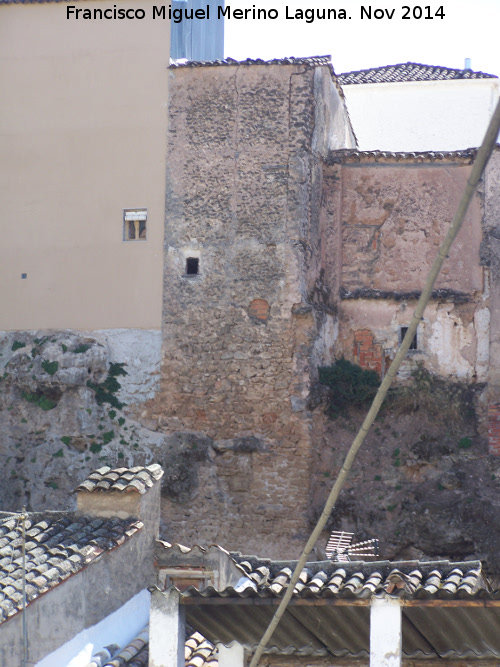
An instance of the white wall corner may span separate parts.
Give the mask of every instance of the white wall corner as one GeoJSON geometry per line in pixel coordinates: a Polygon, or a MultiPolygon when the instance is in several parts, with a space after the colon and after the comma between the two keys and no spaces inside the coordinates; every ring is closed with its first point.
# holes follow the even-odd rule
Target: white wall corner
{"type": "Polygon", "coordinates": [[[176,588],[172,587],[163,592],[156,588],[151,591],[150,628],[149,639],[149,667],[184,667],[185,663],[185,609],[179,604],[180,594],[176,588]]]}
{"type": "Polygon", "coordinates": [[[402,663],[402,606],[400,601],[389,597],[374,598],[371,604],[370,611],[370,667],[401,667],[402,663]]]}

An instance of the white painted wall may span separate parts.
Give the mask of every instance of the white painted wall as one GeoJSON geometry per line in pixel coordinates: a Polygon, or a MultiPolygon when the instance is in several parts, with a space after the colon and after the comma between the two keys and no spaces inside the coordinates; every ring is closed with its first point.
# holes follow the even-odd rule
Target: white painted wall
{"type": "Polygon", "coordinates": [[[218,652],[218,661],[219,667],[245,667],[245,651],[242,645],[234,641],[230,646],[227,647],[222,644],[217,644],[218,652]]]}
{"type": "Polygon", "coordinates": [[[180,593],[176,588],[171,587],[165,591],[153,590],[151,598],[150,623],[149,662],[150,667],[184,667],[185,661],[185,609],[179,605],[180,593]]]}
{"type": "Polygon", "coordinates": [[[126,404],[135,404],[144,402],[154,397],[159,388],[160,380],[161,330],[127,329],[106,329],[108,330],[89,331],[88,335],[94,338],[108,347],[110,362],[126,364],[127,376],[120,376],[121,389],[116,396],[126,404]]]}
{"type": "Polygon", "coordinates": [[[465,80],[349,85],[343,86],[349,113],[360,150],[415,151],[450,151],[478,147],[481,143],[488,123],[500,94],[500,79],[475,79],[465,80]]]}
{"type": "Polygon", "coordinates": [[[90,661],[92,656],[110,644],[115,644],[122,648],[132,641],[145,627],[149,623],[150,595],[147,590],[143,590],[132,598],[124,605],[95,625],[82,632],[37,663],[34,667],[82,667],[86,667],[90,661]]]}
{"type": "Polygon", "coordinates": [[[402,623],[401,604],[398,599],[386,598],[374,598],[370,607],[370,667],[401,667],[402,647],[402,623]]]}

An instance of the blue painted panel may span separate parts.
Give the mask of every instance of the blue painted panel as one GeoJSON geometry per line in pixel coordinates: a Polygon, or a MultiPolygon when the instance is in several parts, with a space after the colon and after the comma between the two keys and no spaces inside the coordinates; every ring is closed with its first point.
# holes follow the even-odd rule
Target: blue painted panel
{"type": "Polygon", "coordinates": [[[183,17],[181,21],[176,24],[172,18],[171,25],[171,58],[175,59],[184,58],[199,61],[210,61],[224,58],[224,18],[218,19],[218,7],[224,7],[224,0],[172,0],[172,11],[181,9],[183,17]],[[190,15],[191,11],[202,10],[206,12],[208,7],[209,19],[185,19],[185,11],[190,15]]]}

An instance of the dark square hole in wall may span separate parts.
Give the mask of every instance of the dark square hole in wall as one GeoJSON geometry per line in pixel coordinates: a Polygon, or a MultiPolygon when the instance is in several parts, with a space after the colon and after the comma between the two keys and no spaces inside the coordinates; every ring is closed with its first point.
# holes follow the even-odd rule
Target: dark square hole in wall
{"type": "Polygon", "coordinates": [[[188,257],[186,260],[186,275],[198,275],[199,271],[199,258],[192,257],[188,257]]]}
{"type": "MultiPolygon", "coordinates": [[[[417,335],[417,331],[410,345],[409,350],[417,350],[418,348],[417,335]]],[[[402,342],[408,330],[408,327],[406,327],[402,326],[401,328],[400,326],[400,343],[402,342]]]]}

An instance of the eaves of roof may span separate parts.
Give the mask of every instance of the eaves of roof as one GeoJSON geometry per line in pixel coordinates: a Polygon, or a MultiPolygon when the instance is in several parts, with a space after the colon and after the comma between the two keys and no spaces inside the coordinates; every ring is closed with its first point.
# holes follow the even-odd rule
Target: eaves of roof
{"type": "Polygon", "coordinates": [[[427,65],[418,63],[409,62],[386,66],[342,73],[338,76],[339,84],[344,85],[354,85],[380,83],[397,83],[427,81],[437,81],[483,79],[499,78],[495,75],[469,69],[462,70],[440,66],[427,65]]]}
{"type": "MultiPolygon", "coordinates": [[[[446,561],[425,562],[411,561],[391,563],[387,561],[373,563],[357,562],[339,564],[329,561],[307,564],[294,591],[293,597],[272,639],[268,652],[285,654],[363,658],[369,655],[370,603],[373,598],[397,598],[402,606],[403,655],[407,658],[500,659],[500,593],[490,591],[482,574],[480,562],[451,563],[446,561]]],[[[216,592],[213,586],[201,591],[191,588],[182,593],[181,602],[185,606],[187,622],[211,641],[227,644],[235,640],[250,650],[255,649],[285,591],[296,562],[281,562],[232,555],[248,576],[235,587],[216,592]]]]}
{"type": "MultiPolygon", "coordinates": [[[[340,563],[332,561],[321,561],[306,564],[294,589],[293,600],[317,599],[369,601],[373,596],[383,594],[407,600],[477,600],[500,600],[500,591],[491,592],[482,574],[481,562],[477,561],[454,563],[447,561],[358,562],[340,563]]],[[[245,573],[245,578],[239,581],[237,586],[218,590],[210,585],[201,591],[191,586],[183,593],[184,601],[188,598],[279,598],[284,594],[296,565],[296,561],[273,561],[250,556],[240,556],[233,553],[231,557],[245,573]]]]}
{"type": "Polygon", "coordinates": [[[373,151],[361,151],[354,149],[349,149],[330,151],[326,159],[326,164],[356,164],[360,163],[367,164],[373,163],[382,164],[405,163],[453,163],[472,164],[477,154],[477,148],[468,148],[468,149],[453,151],[433,151],[411,152],[373,151]]]}
{"type": "Polygon", "coordinates": [[[268,66],[275,65],[303,65],[308,67],[327,66],[331,66],[331,56],[325,56],[299,57],[291,57],[274,59],[270,60],[254,59],[250,58],[240,61],[230,58],[222,59],[211,61],[191,61],[185,60],[171,61],[170,69],[187,68],[209,67],[232,66],[243,66],[264,65],[268,66]]]}
{"type": "MultiPolygon", "coordinates": [[[[403,655],[408,658],[467,658],[500,659],[500,592],[489,590],[479,561],[452,563],[447,561],[361,562],[338,563],[330,561],[307,563],[302,572],[291,601],[271,641],[270,653],[361,658],[369,655],[370,602],[375,598],[391,598],[399,600],[402,606],[403,640],[403,655]]],[[[234,585],[220,590],[210,586],[200,591],[192,586],[181,593],[181,603],[185,608],[187,623],[212,642],[228,644],[236,640],[249,650],[255,649],[285,591],[295,566],[296,561],[276,561],[232,553],[228,556],[246,575],[234,585]]],[[[202,555],[201,549],[184,550],[185,557],[202,555]]],[[[181,552],[175,545],[171,551],[176,560],[181,552]]],[[[164,556],[168,561],[168,548],[164,556]]]]}

